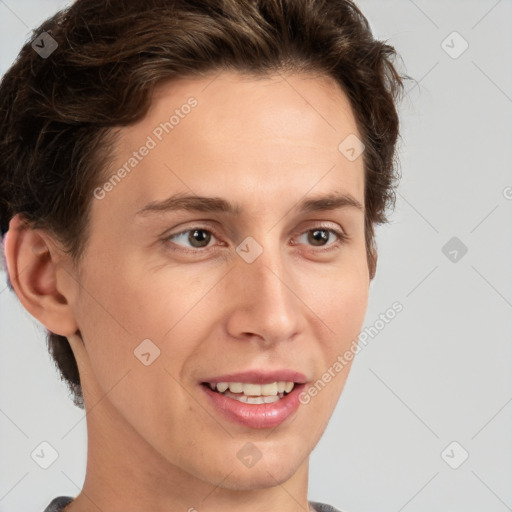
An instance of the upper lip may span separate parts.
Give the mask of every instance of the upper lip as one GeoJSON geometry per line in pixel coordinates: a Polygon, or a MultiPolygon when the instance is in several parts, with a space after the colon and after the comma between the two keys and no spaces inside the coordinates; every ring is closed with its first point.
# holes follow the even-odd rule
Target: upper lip
{"type": "Polygon", "coordinates": [[[243,372],[232,373],[203,379],[202,382],[216,384],[220,382],[235,382],[261,384],[265,384],[282,381],[289,382],[293,382],[299,384],[306,383],[307,381],[306,377],[301,373],[293,370],[285,369],[268,371],[256,370],[251,370],[243,372]]]}

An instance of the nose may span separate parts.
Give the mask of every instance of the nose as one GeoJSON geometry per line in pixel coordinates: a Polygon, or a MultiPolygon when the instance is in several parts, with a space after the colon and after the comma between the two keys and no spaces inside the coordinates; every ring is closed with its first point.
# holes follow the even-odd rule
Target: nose
{"type": "Polygon", "coordinates": [[[296,294],[299,284],[294,276],[293,268],[286,264],[285,257],[277,246],[272,248],[267,244],[260,255],[250,263],[241,257],[237,260],[236,267],[229,275],[230,296],[233,297],[233,306],[229,311],[227,326],[230,335],[237,339],[257,339],[259,343],[266,346],[291,339],[299,330],[301,321],[301,309],[302,303],[296,294]]]}

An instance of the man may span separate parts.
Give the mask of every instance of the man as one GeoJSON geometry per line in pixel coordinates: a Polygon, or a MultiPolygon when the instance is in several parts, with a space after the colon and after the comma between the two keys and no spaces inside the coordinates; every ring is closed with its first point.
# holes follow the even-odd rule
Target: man
{"type": "Polygon", "coordinates": [[[47,328],[51,352],[78,405],[87,410],[88,450],[86,480],[79,496],[56,498],[46,511],[216,511],[225,510],[333,511],[332,507],[307,501],[308,461],[327,424],[343,388],[349,368],[338,374],[334,363],[358,336],[366,310],[369,285],[377,267],[373,225],[386,221],[396,179],[392,166],[399,124],[395,104],[402,82],[391,62],[393,48],[373,39],[365,18],[350,1],[268,0],[260,1],[78,0],[66,11],[57,14],[35,32],[49,53],[43,56],[27,43],[0,87],[0,149],[5,158],[0,165],[0,216],[10,285],[27,311],[47,328]]]}

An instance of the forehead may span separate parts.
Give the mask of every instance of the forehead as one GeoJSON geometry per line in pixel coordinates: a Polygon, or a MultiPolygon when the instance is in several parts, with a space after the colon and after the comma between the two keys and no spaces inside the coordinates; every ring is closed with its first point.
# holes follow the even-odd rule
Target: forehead
{"type": "Polygon", "coordinates": [[[357,133],[357,127],[348,98],[334,79],[325,75],[285,74],[281,73],[266,77],[226,72],[200,79],[182,79],[160,84],[153,93],[151,106],[145,119],[125,132],[125,141],[129,143],[132,130],[147,132],[163,118],[168,119],[170,113],[184,107],[191,97],[197,98],[199,115],[192,116],[180,129],[189,135],[194,135],[197,139],[226,144],[231,140],[235,142],[248,136],[256,142],[266,139],[279,140],[284,138],[302,145],[313,140],[318,145],[321,136],[326,146],[336,143],[337,139],[346,132],[357,133]]]}
{"type": "Polygon", "coordinates": [[[201,78],[181,79],[161,84],[155,89],[150,108],[142,120],[119,131],[115,152],[116,156],[110,175],[124,165],[123,181],[108,196],[109,207],[137,211],[147,202],[162,199],[176,192],[223,197],[229,192],[238,204],[250,202],[260,209],[284,200],[283,191],[294,201],[312,189],[316,192],[334,190],[349,192],[363,203],[364,177],[362,157],[350,162],[340,151],[339,144],[350,135],[360,137],[348,98],[332,78],[324,76],[278,74],[270,77],[258,77],[228,72],[201,78]]]}

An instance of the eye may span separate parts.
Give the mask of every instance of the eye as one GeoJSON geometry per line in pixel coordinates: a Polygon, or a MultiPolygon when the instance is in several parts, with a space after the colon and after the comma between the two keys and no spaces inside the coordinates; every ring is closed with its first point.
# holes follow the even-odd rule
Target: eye
{"type": "MultiPolygon", "coordinates": [[[[207,252],[215,246],[209,243],[214,239],[217,239],[214,232],[210,229],[200,226],[196,226],[178,233],[166,236],[164,240],[166,244],[170,244],[172,249],[186,253],[196,255],[202,252],[207,252]]],[[[349,240],[349,236],[342,231],[331,227],[320,225],[309,229],[299,234],[298,239],[305,237],[305,241],[299,243],[319,248],[319,252],[334,250],[339,247],[345,242],[349,240]]],[[[291,245],[298,245],[293,240],[291,245]]]]}
{"type": "Polygon", "coordinates": [[[178,244],[176,245],[182,245],[176,242],[178,240],[184,241],[186,243],[190,243],[189,247],[196,249],[206,248],[214,235],[211,231],[198,226],[197,226],[192,229],[185,230],[181,232],[167,237],[167,241],[168,240],[178,244]]]}
{"type": "Polygon", "coordinates": [[[340,230],[324,226],[317,226],[302,233],[299,237],[305,237],[305,242],[307,245],[311,245],[315,247],[329,247],[329,249],[338,247],[343,243],[348,240],[348,236],[340,230]],[[328,241],[334,238],[334,243],[328,243],[328,241]]]}

